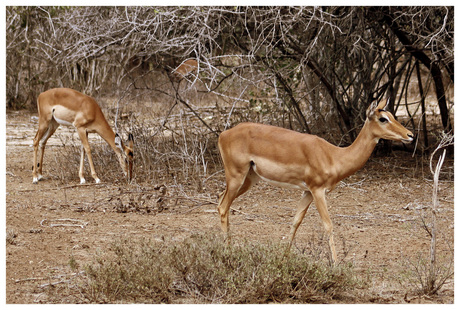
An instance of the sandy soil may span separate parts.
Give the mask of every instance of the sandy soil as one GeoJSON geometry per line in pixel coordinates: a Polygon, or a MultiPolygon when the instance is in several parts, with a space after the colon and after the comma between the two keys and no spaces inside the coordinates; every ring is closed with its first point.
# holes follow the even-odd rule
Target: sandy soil
{"type": "MultiPolygon", "coordinates": [[[[204,192],[181,197],[171,189],[163,193],[162,189],[154,186],[154,179],[129,185],[108,183],[94,184],[87,172],[89,184],[80,186],[76,170],[74,178],[63,184],[56,178],[48,177],[37,185],[32,184],[32,141],[36,128],[36,121],[33,114],[22,112],[7,112],[6,147],[6,233],[12,240],[6,244],[6,303],[74,303],[79,298],[67,287],[78,275],[69,267],[75,261],[80,267],[90,262],[113,241],[122,237],[135,239],[145,237],[161,240],[180,240],[194,233],[207,232],[216,234],[220,232],[220,223],[215,205],[218,189],[208,186],[204,192]],[[137,208],[125,208],[124,213],[119,210],[129,202],[123,201],[129,193],[136,197],[150,193],[137,208]],[[57,293],[49,294],[50,283],[64,288],[57,293]],[[162,196],[166,202],[164,207],[158,208],[158,200],[162,196]],[[151,212],[144,206],[153,206],[151,212]]],[[[406,272],[421,256],[428,258],[430,239],[423,227],[422,216],[428,216],[432,200],[432,181],[428,170],[421,172],[421,160],[401,151],[388,158],[372,158],[361,171],[347,179],[327,196],[340,261],[353,262],[357,275],[368,284],[354,292],[353,300],[357,303],[454,303],[454,284],[451,278],[436,297],[418,296],[413,292],[417,282],[407,277],[406,272]]],[[[230,221],[234,238],[246,238],[264,242],[273,241],[286,242],[300,192],[275,188],[261,183],[234,203],[230,221]]],[[[440,208],[438,214],[439,239],[438,246],[439,257],[451,257],[454,237],[454,184],[450,177],[445,177],[440,183],[440,208]]],[[[314,205],[308,212],[296,236],[295,251],[304,251],[319,259],[325,259],[328,249],[321,222],[314,205]]],[[[45,155],[44,173],[55,175],[60,168],[45,155]]],[[[61,146],[62,140],[50,140],[48,153],[61,146]]],[[[59,128],[58,132],[72,134],[72,129],[59,128]]],[[[451,158],[446,166],[454,166],[451,158]]],[[[223,174],[218,177],[223,185],[223,174]]]]}

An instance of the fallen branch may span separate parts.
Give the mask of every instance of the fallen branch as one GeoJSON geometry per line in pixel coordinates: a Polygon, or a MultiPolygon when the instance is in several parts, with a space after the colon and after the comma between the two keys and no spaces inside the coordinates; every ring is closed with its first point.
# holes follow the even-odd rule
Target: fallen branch
{"type": "MultiPolygon", "coordinates": [[[[48,283],[43,284],[38,287],[40,288],[44,288],[48,286],[54,286],[60,284],[67,283],[72,281],[72,279],[65,279],[67,280],[62,280],[54,282],[48,283]]],[[[70,274],[71,277],[75,277],[81,275],[85,273],[85,271],[80,271],[82,272],[74,273],[70,274]]],[[[60,276],[62,277],[66,276],[65,274],[64,276],[60,276]]]]}
{"type": "Polygon", "coordinates": [[[15,282],[16,283],[31,281],[36,281],[48,279],[44,277],[40,277],[38,278],[30,278],[20,279],[16,279],[15,282]]]}
{"type": "MultiPolygon", "coordinates": [[[[80,271],[82,272],[74,273],[73,273],[69,275],[58,275],[51,277],[37,277],[31,278],[17,279],[16,278],[15,283],[18,283],[30,281],[37,281],[46,280],[52,278],[56,279],[65,277],[70,276],[74,277],[85,273],[84,271],[80,271]]],[[[62,281],[63,280],[59,281],[62,282],[62,281]]],[[[49,285],[48,283],[47,285],[49,285]]]]}
{"type": "Polygon", "coordinates": [[[75,222],[73,223],[68,224],[64,223],[51,223],[48,225],[45,224],[50,221],[47,220],[49,219],[43,219],[40,223],[41,226],[44,227],[75,227],[86,228],[84,227],[88,225],[88,222],[83,222],[82,220],[74,219],[57,219],[53,221],[71,222],[75,222]]]}
{"type": "Polygon", "coordinates": [[[83,184],[76,184],[63,186],[59,187],[49,188],[31,189],[20,190],[14,191],[17,192],[27,192],[40,191],[59,190],[71,188],[89,186],[95,186],[108,185],[104,183],[85,183],[83,184]]]}

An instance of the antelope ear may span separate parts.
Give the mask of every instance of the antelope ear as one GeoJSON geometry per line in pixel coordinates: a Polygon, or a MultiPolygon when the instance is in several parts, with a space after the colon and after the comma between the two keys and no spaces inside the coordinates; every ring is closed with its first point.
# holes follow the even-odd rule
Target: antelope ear
{"type": "Polygon", "coordinates": [[[133,135],[130,133],[129,132],[128,139],[128,147],[132,149],[133,149],[133,145],[134,141],[133,135]]]}
{"type": "Polygon", "coordinates": [[[372,102],[371,104],[368,108],[366,114],[368,118],[372,118],[371,117],[377,109],[378,107],[378,102],[376,101],[372,102]]]}
{"type": "Polygon", "coordinates": [[[381,110],[385,110],[389,103],[390,99],[389,97],[386,101],[382,101],[380,102],[374,101],[369,107],[367,111],[367,117],[370,118],[375,112],[376,111],[381,110]]]}
{"type": "Polygon", "coordinates": [[[386,108],[389,104],[390,100],[390,97],[387,97],[389,98],[385,101],[381,101],[378,105],[376,109],[382,110],[386,110],[386,108]]]}

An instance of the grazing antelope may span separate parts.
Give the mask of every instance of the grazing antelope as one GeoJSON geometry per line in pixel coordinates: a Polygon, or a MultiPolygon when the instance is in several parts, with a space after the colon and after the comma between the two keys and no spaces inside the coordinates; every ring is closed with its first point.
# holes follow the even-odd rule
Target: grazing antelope
{"type": "Polygon", "coordinates": [[[243,123],[222,133],[219,138],[218,145],[223,162],[226,179],[226,188],[219,198],[218,210],[221,218],[221,228],[228,236],[229,232],[229,210],[234,199],[246,192],[260,179],[264,180],[273,185],[280,187],[302,190],[304,193],[297,210],[290,233],[288,251],[294,239],[295,234],[310,205],[314,201],[329,238],[329,244],[333,262],[338,261],[333,239],[333,226],[328,213],[325,195],[334,188],[339,181],[353,174],[365,164],[379,140],[384,139],[406,142],[412,142],[413,134],[396,121],[392,114],[384,110],[387,104],[376,102],[368,108],[366,121],[356,140],[348,147],[337,147],[317,136],[295,132],[287,129],[254,123],[243,123]]]}
{"type": "Polygon", "coordinates": [[[82,144],[81,149],[81,156],[79,174],[81,184],[85,183],[84,172],[84,156],[86,151],[92,175],[97,184],[100,182],[95,170],[88,141],[88,133],[97,133],[108,143],[115,152],[118,158],[121,167],[130,182],[133,175],[133,136],[129,133],[128,146],[124,145],[119,135],[114,133],[105,118],[99,106],[94,99],[77,91],[66,88],[55,88],[44,92],[39,95],[37,101],[39,117],[39,126],[33,142],[34,151],[33,178],[33,183],[37,183],[42,177],[43,160],[45,147],[47,141],[53,134],[60,125],[73,126],[77,129],[78,134],[82,144]],[[39,162],[37,162],[39,148],[41,152],[39,162]]]}

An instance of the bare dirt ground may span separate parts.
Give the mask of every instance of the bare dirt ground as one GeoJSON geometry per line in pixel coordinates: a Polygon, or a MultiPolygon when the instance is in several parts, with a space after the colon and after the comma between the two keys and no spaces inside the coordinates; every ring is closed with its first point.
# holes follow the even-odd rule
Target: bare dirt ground
{"type": "MultiPolygon", "coordinates": [[[[87,169],[87,185],[79,186],[78,172],[63,185],[58,179],[46,176],[58,173],[59,168],[49,155],[59,144],[60,140],[51,141],[44,164],[45,179],[37,185],[32,183],[32,140],[37,126],[31,119],[34,114],[22,112],[7,112],[6,130],[6,230],[12,241],[6,244],[6,303],[78,303],[78,292],[72,292],[67,284],[77,278],[79,273],[70,267],[78,264],[80,270],[114,241],[121,238],[153,238],[159,240],[180,240],[194,233],[220,234],[220,223],[215,204],[219,188],[207,187],[204,192],[184,198],[164,196],[168,202],[167,208],[148,213],[141,210],[122,213],[117,206],[122,191],[141,192],[143,188],[152,191],[156,180],[146,180],[142,183],[127,185],[122,181],[118,184],[108,183],[94,184],[87,169]],[[50,295],[51,283],[63,289],[50,295]]],[[[420,296],[414,293],[418,282],[407,273],[419,262],[420,255],[428,260],[430,239],[423,226],[422,216],[429,220],[429,208],[432,203],[432,179],[425,161],[425,174],[421,171],[422,161],[406,153],[397,153],[390,157],[371,159],[361,171],[347,179],[328,195],[329,208],[334,227],[335,242],[340,260],[353,263],[355,272],[366,284],[352,293],[351,303],[454,303],[454,284],[451,278],[436,296],[420,296]]],[[[230,220],[234,239],[243,238],[264,242],[275,241],[286,242],[300,192],[275,188],[261,183],[234,203],[230,220]]],[[[440,208],[438,214],[438,257],[445,265],[452,259],[454,235],[454,188],[453,177],[444,177],[440,183],[440,208]]],[[[296,251],[304,251],[320,259],[325,259],[328,249],[319,217],[313,204],[308,212],[296,236],[296,251]]],[[[223,185],[223,172],[216,176],[223,185]]],[[[445,165],[452,167],[454,162],[450,158],[445,165]]],[[[68,129],[60,128],[59,133],[68,129]]]]}

